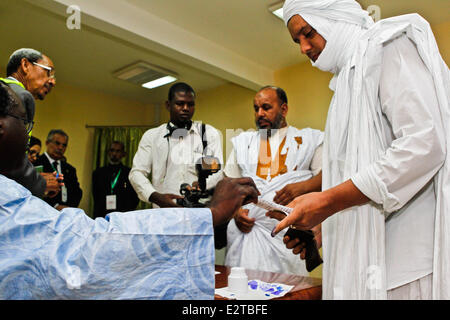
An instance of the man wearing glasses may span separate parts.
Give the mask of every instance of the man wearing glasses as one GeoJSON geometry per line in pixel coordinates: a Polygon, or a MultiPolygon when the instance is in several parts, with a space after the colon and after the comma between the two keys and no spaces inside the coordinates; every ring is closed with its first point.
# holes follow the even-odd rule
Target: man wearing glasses
{"type": "MultiPolygon", "coordinates": [[[[43,100],[56,84],[54,72],[54,65],[50,58],[33,49],[23,48],[16,51],[11,55],[7,65],[7,78],[0,78],[0,80],[7,84],[19,97],[22,101],[26,109],[27,117],[29,133],[31,133],[35,111],[35,99],[43,100]]],[[[38,174],[28,159],[25,153],[21,167],[7,174],[9,178],[13,179],[31,191],[33,195],[43,198],[44,196],[51,197],[55,196],[60,190],[61,184],[52,173],[44,173],[38,174]]]]}
{"type": "Polygon", "coordinates": [[[56,172],[57,177],[62,174],[64,178],[64,184],[61,188],[61,192],[54,197],[50,198],[44,198],[45,201],[56,209],[61,210],[67,207],[78,207],[79,204],[82,197],[82,191],[79,184],[75,168],[65,161],[64,154],[67,148],[69,136],[62,130],[58,129],[54,129],[49,132],[46,141],[46,152],[39,157],[35,162],[35,166],[43,166],[43,172],[51,173],[56,172]]]}

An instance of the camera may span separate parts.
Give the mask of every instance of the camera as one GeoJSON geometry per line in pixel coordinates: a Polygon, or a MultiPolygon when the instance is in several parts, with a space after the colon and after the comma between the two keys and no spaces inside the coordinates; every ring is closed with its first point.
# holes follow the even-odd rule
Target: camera
{"type": "Polygon", "coordinates": [[[209,198],[212,194],[214,190],[206,190],[206,179],[211,175],[218,172],[220,170],[221,166],[218,158],[211,156],[203,156],[196,162],[195,166],[198,177],[199,188],[192,188],[189,184],[185,183],[181,184],[180,189],[180,194],[185,197],[181,199],[177,199],[177,204],[184,207],[191,208],[199,208],[206,207],[205,204],[200,202],[200,199],[204,199],[209,198]]]}
{"type": "MultiPolygon", "coordinates": [[[[214,189],[206,190],[206,179],[211,175],[218,172],[221,168],[220,163],[218,158],[210,156],[205,156],[198,160],[195,166],[198,177],[199,188],[194,188],[186,183],[181,184],[180,189],[180,194],[185,197],[181,199],[177,199],[177,204],[184,207],[191,208],[203,208],[207,206],[207,203],[201,203],[199,199],[205,199],[210,197],[213,193],[214,189]]],[[[226,233],[228,223],[214,227],[214,235],[215,249],[220,249],[226,246],[227,242],[226,233]]]]}

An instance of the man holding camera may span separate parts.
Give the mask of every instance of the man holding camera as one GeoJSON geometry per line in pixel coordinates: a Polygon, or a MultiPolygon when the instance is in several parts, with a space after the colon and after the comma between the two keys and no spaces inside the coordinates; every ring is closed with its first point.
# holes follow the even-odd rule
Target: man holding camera
{"type": "MultiPolygon", "coordinates": [[[[180,186],[185,183],[191,185],[196,184],[198,177],[195,165],[198,160],[205,155],[218,158],[221,163],[223,158],[220,131],[209,125],[205,125],[191,120],[194,114],[196,95],[192,87],[185,83],[179,82],[170,87],[166,107],[170,114],[170,121],[156,128],[151,129],[145,132],[140,142],[138,150],[133,159],[133,165],[128,178],[141,201],[153,203],[153,207],[180,207],[175,200],[184,198],[180,194],[180,186]],[[151,174],[151,183],[149,179],[151,174]]],[[[214,188],[218,181],[223,177],[220,170],[206,179],[206,189],[214,188]]]]}

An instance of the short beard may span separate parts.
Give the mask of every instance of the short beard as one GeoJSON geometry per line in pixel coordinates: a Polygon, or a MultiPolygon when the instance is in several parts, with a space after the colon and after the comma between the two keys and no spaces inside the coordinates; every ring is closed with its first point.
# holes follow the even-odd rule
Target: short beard
{"type": "Polygon", "coordinates": [[[271,131],[280,129],[280,128],[283,122],[284,124],[285,119],[281,112],[279,112],[276,116],[276,117],[274,121],[270,123],[270,127],[268,128],[261,128],[259,125],[258,120],[255,121],[256,126],[259,130],[261,133],[261,130],[267,131],[267,138],[271,137],[271,131]]]}

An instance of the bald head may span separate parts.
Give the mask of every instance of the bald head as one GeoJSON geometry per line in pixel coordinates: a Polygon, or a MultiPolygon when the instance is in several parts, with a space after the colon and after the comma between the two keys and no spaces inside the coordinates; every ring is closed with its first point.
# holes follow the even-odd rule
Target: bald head
{"type": "Polygon", "coordinates": [[[273,86],[265,86],[257,92],[254,98],[255,124],[260,129],[277,129],[287,126],[286,119],[288,110],[287,97],[283,89],[273,86]]]}

